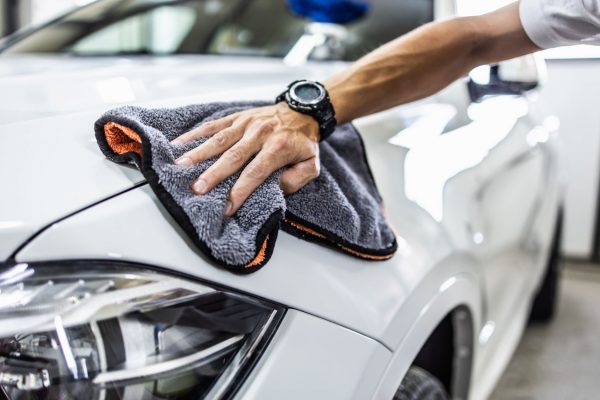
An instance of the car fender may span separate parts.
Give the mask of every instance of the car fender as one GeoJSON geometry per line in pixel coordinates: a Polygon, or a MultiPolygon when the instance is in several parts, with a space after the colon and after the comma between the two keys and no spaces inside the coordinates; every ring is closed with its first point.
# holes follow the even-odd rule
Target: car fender
{"type": "MultiPolygon", "coordinates": [[[[414,322],[406,327],[406,332],[398,337],[397,344],[394,348],[392,358],[375,393],[372,398],[384,400],[392,399],[404,376],[428,338],[444,318],[455,311],[454,325],[455,335],[459,350],[454,361],[455,370],[453,376],[453,391],[457,394],[464,394],[468,392],[473,359],[476,347],[474,342],[481,319],[482,297],[476,272],[480,265],[468,255],[452,255],[439,263],[421,282],[403,308],[407,313],[399,313],[398,319],[414,322]],[[413,310],[417,310],[418,315],[412,319],[406,315],[413,310]]],[[[452,398],[461,398],[454,395],[452,398]]]]}

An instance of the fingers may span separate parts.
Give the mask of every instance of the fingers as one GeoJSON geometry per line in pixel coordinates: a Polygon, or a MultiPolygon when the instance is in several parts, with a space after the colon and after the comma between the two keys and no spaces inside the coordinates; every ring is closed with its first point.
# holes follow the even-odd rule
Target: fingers
{"type": "Polygon", "coordinates": [[[259,144],[246,139],[243,139],[228,150],[224,152],[220,158],[203,173],[192,185],[192,190],[199,195],[204,195],[215,187],[219,183],[239,170],[253,155],[257,153],[260,148],[259,144]]]}
{"type": "Polygon", "coordinates": [[[231,126],[236,119],[238,115],[236,113],[220,119],[203,123],[198,127],[188,132],[183,134],[177,138],[170,142],[175,145],[181,145],[197,139],[201,137],[208,136],[212,135],[218,132],[231,126]]]}
{"type": "Polygon", "coordinates": [[[318,148],[318,125],[311,117],[303,115],[283,106],[268,106],[241,112],[218,120],[206,123],[174,140],[173,144],[183,144],[202,137],[211,136],[205,142],[176,159],[176,163],[182,166],[191,166],[196,163],[221,155],[190,187],[198,195],[205,195],[222,181],[235,173],[247,164],[231,190],[225,215],[232,216],[256,188],[268,178],[272,173],[286,165],[294,165],[284,173],[279,184],[286,194],[293,193],[319,175],[318,148]],[[254,159],[248,162],[255,155],[254,159]]]}
{"type": "Polygon", "coordinates": [[[273,128],[272,124],[260,119],[251,120],[245,117],[239,117],[229,127],[217,132],[208,140],[194,149],[189,151],[178,158],[175,162],[177,165],[187,167],[206,160],[224,152],[231,147],[243,137],[253,141],[258,145],[262,144],[267,134],[271,132],[273,128]]]}
{"type": "Polygon", "coordinates": [[[234,124],[234,125],[216,133],[205,142],[194,149],[191,150],[184,154],[175,161],[176,164],[182,166],[189,166],[206,160],[212,157],[223,153],[237,142],[238,142],[243,135],[245,127],[241,124],[234,124]]]}
{"type": "Polygon", "coordinates": [[[319,176],[320,170],[320,165],[317,157],[313,157],[294,165],[284,171],[280,179],[280,186],[284,194],[288,195],[294,193],[319,176]]]}
{"type": "Polygon", "coordinates": [[[225,216],[231,216],[237,211],[252,192],[274,172],[287,164],[286,157],[286,153],[277,149],[277,146],[275,146],[260,152],[245,168],[231,190],[230,197],[225,209],[225,216]]]}

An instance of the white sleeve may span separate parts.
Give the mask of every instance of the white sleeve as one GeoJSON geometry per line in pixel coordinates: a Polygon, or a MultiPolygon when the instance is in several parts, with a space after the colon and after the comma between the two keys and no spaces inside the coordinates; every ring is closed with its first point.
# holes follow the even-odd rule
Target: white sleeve
{"type": "Polygon", "coordinates": [[[542,48],[548,48],[566,45],[583,44],[593,44],[600,45],[600,0],[520,0],[520,19],[527,34],[534,43],[542,48]]]}

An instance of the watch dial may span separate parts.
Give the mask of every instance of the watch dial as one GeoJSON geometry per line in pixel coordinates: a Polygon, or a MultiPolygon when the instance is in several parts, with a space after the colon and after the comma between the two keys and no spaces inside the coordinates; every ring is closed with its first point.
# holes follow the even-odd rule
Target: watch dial
{"type": "Polygon", "coordinates": [[[295,95],[300,99],[305,102],[310,102],[318,99],[321,94],[321,89],[317,86],[313,84],[309,83],[305,83],[297,86],[294,90],[295,95]]]}

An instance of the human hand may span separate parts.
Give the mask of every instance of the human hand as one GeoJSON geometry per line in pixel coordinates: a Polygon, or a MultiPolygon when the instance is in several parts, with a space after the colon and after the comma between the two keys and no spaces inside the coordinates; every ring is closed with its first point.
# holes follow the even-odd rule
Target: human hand
{"type": "Polygon", "coordinates": [[[225,210],[225,216],[231,216],[236,212],[252,192],[274,172],[282,167],[289,166],[280,177],[280,186],[285,194],[294,193],[319,175],[319,126],[313,118],[290,109],[284,102],[275,105],[245,110],[217,120],[205,123],[197,128],[178,137],[172,143],[178,145],[203,137],[210,136],[207,141],[178,158],[175,163],[181,166],[190,166],[221,154],[218,160],[203,173],[192,185],[192,190],[199,195],[206,194],[219,183],[239,170],[254,156],[242,172],[239,178],[232,188],[225,210]]]}

